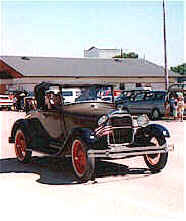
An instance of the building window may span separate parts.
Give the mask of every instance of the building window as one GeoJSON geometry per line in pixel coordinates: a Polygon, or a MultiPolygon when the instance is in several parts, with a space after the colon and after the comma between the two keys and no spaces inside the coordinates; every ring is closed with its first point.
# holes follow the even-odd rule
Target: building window
{"type": "Polygon", "coordinates": [[[136,83],[136,89],[138,87],[142,87],[142,83],[136,83]]]}
{"type": "Polygon", "coordinates": [[[0,79],[12,79],[13,78],[10,74],[5,71],[1,71],[3,72],[0,72],[0,79]]]}
{"type": "Polygon", "coordinates": [[[125,83],[120,83],[120,90],[125,90],[125,83]]]}

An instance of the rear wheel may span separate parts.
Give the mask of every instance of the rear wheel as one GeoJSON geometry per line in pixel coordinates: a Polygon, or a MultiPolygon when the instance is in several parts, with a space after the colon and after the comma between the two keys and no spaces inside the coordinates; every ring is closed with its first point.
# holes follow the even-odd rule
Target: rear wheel
{"type": "Polygon", "coordinates": [[[32,152],[28,151],[27,152],[28,138],[26,135],[25,131],[22,129],[18,129],[16,132],[15,138],[15,142],[14,146],[16,155],[18,160],[19,161],[23,163],[27,163],[29,162],[31,158],[32,152]]]}
{"type": "Polygon", "coordinates": [[[92,180],[93,178],[95,166],[95,159],[93,158],[89,158],[87,154],[88,148],[86,144],[81,138],[77,137],[73,140],[72,145],[72,162],[75,175],[80,182],[87,182],[88,180],[92,180]]]}
{"type": "MultiPolygon", "coordinates": [[[[148,167],[149,167],[152,172],[160,172],[165,166],[167,162],[168,156],[168,152],[164,153],[152,154],[146,154],[144,157],[145,162],[148,167]]],[[[151,139],[151,143],[155,144],[157,146],[161,146],[161,145],[165,144],[166,141],[164,137],[152,137],[151,139]]]]}

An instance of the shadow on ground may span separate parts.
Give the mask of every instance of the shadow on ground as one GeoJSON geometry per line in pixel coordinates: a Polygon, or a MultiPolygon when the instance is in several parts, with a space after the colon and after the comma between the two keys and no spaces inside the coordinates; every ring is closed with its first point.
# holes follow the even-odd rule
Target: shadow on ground
{"type": "MultiPolygon", "coordinates": [[[[58,185],[78,184],[77,180],[73,174],[73,170],[71,161],[66,159],[53,158],[49,157],[32,157],[31,163],[27,164],[23,164],[18,162],[16,158],[4,159],[0,159],[0,173],[33,173],[39,175],[40,178],[36,181],[43,184],[58,185]]],[[[125,165],[106,161],[99,161],[96,165],[96,178],[102,178],[110,176],[122,176],[138,174],[137,175],[149,176],[152,173],[146,168],[129,168],[125,165]]]]}

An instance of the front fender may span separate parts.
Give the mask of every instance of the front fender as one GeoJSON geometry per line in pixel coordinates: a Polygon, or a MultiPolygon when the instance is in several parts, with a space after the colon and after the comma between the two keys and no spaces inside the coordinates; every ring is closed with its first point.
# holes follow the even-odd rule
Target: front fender
{"type": "Polygon", "coordinates": [[[95,135],[93,130],[89,128],[73,128],[70,133],[71,134],[70,137],[73,138],[78,136],[79,138],[80,136],[82,140],[89,146],[90,146],[94,145],[97,141],[97,137],[95,135]]]}
{"type": "Polygon", "coordinates": [[[145,132],[147,132],[151,134],[151,135],[155,135],[159,137],[159,136],[170,137],[170,133],[167,128],[159,124],[152,124],[148,125],[148,126],[144,128],[145,132]]]}
{"type": "Polygon", "coordinates": [[[148,126],[144,127],[142,127],[138,128],[135,134],[134,139],[134,143],[141,145],[143,145],[149,142],[152,136],[153,137],[170,137],[170,134],[168,130],[164,126],[157,124],[149,124],[148,126]]]}
{"type": "Polygon", "coordinates": [[[94,135],[94,131],[92,129],[88,128],[72,128],[67,135],[65,139],[61,149],[58,153],[57,155],[59,156],[63,156],[67,151],[68,154],[69,150],[68,148],[70,143],[71,145],[73,141],[76,137],[79,137],[86,143],[90,150],[96,143],[97,142],[97,138],[94,135]]]}
{"type": "Polygon", "coordinates": [[[27,137],[31,139],[30,135],[32,134],[32,130],[31,126],[28,121],[26,118],[26,120],[24,119],[20,119],[16,121],[15,121],[12,127],[11,132],[11,136],[9,138],[9,143],[15,143],[15,139],[16,131],[20,128],[24,130],[27,135],[27,137]]]}

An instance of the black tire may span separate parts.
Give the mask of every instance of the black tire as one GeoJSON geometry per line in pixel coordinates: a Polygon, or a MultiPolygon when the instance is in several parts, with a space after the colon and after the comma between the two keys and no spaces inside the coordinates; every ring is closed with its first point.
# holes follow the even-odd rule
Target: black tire
{"type": "MultiPolygon", "coordinates": [[[[167,162],[168,158],[168,152],[164,153],[152,154],[148,154],[144,155],[144,160],[146,164],[153,173],[158,172],[160,172],[165,166],[167,162]]],[[[161,137],[155,137],[155,136],[151,138],[151,142],[155,144],[156,145],[160,146],[164,144],[165,144],[166,141],[164,137],[163,136],[161,137]]]]}
{"type": "Polygon", "coordinates": [[[160,118],[160,111],[157,109],[153,109],[151,115],[151,120],[159,120],[160,118]]]}
{"type": "Polygon", "coordinates": [[[73,139],[72,144],[72,149],[71,147],[72,155],[72,163],[74,171],[74,173],[79,182],[86,182],[89,180],[93,180],[94,178],[95,163],[95,159],[93,158],[89,158],[87,154],[88,148],[87,144],[81,139],[81,138],[77,137],[73,139]]]}
{"type": "Polygon", "coordinates": [[[30,161],[32,153],[31,151],[27,151],[28,141],[28,136],[27,136],[25,131],[23,130],[25,129],[20,128],[18,129],[17,130],[15,136],[15,145],[14,143],[15,153],[18,161],[24,163],[28,163],[30,161]]]}

